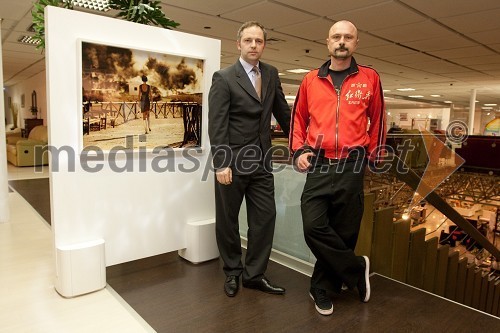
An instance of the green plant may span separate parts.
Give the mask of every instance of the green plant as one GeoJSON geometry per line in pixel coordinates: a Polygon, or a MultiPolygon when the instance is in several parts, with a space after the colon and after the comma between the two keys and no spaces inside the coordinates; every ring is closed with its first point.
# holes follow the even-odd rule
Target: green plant
{"type": "Polygon", "coordinates": [[[33,4],[34,8],[32,11],[32,15],[33,27],[35,33],[33,36],[34,41],[39,41],[36,47],[38,49],[45,49],[45,33],[44,14],[44,10],[46,6],[54,6],[66,8],[73,9],[73,1],[53,0],[39,0],[33,4]]]}
{"type": "MultiPolygon", "coordinates": [[[[109,8],[119,11],[116,17],[122,18],[128,21],[149,25],[159,26],[167,29],[176,28],[180,24],[164,16],[166,15],[161,11],[160,1],[140,0],[109,0],[109,8]]],[[[45,33],[44,10],[46,6],[55,6],[69,9],[73,9],[74,5],[74,0],[39,0],[34,3],[34,8],[32,12],[33,27],[34,31],[33,39],[40,42],[35,48],[45,50],[45,33]]]]}
{"type": "Polygon", "coordinates": [[[168,29],[177,27],[180,24],[170,19],[165,16],[161,9],[161,1],[137,0],[109,0],[109,8],[121,11],[116,16],[126,20],[143,24],[150,25],[160,26],[168,29]]]}

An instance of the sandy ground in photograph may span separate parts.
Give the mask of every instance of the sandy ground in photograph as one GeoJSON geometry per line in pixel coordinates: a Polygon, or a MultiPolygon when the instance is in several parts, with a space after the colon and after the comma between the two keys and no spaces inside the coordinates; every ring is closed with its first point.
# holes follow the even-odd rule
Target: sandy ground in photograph
{"type": "MultiPolygon", "coordinates": [[[[160,118],[156,119],[153,115],[150,120],[151,130],[150,134],[145,134],[145,129],[143,119],[134,119],[130,120],[126,123],[113,127],[108,124],[105,129],[90,131],[89,135],[83,134],[83,147],[96,146],[105,151],[121,146],[126,147],[126,136],[133,136],[133,146],[134,150],[140,147],[146,147],[146,149],[152,149],[156,147],[164,147],[168,146],[174,148],[180,147],[182,143],[184,135],[184,131],[183,118],[160,118]]],[[[193,142],[185,146],[193,146],[193,142]]]]}

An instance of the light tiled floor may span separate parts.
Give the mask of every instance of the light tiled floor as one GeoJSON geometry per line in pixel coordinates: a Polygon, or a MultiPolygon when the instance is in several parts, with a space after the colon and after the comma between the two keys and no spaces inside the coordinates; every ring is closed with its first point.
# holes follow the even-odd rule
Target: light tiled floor
{"type": "MultiPolygon", "coordinates": [[[[6,223],[0,223],[0,332],[51,332],[155,332],[152,328],[108,286],[104,289],[90,294],[69,299],[61,297],[54,288],[54,278],[55,270],[52,239],[50,227],[26,201],[18,193],[9,193],[10,221],[6,223]]],[[[17,168],[8,165],[9,180],[18,179],[47,177],[47,170],[43,173],[33,173],[33,168],[17,168]]]]}

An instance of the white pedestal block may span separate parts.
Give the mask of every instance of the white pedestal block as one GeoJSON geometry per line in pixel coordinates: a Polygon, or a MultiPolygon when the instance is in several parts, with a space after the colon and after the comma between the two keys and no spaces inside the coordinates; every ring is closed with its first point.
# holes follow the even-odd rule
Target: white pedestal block
{"type": "Polygon", "coordinates": [[[58,293],[64,297],[72,297],[88,293],[102,289],[106,286],[106,276],[104,240],[100,239],[98,240],[65,246],[56,247],[56,266],[57,274],[55,287],[58,293]]]}
{"type": "Polygon", "coordinates": [[[198,263],[214,259],[220,256],[216,242],[215,229],[215,219],[192,222],[188,223],[186,227],[186,248],[178,251],[178,254],[185,259],[193,263],[198,263]]]}

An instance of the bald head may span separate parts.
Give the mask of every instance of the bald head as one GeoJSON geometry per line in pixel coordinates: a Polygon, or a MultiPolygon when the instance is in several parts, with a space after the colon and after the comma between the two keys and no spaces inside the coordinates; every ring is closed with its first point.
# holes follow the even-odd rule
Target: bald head
{"type": "Polygon", "coordinates": [[[358,39],[358,32],[356,26],[351,22],[347,20],[341,20],[332,25],[329,31],[329,37],[334,33],[340,30],[343,31],[348,31],[354,35],[356,40],[358,39]]]}
{"type": "Polygon", "coordinates": [[[327,46],[332,60],[336,60],[340,61],[349,60],[349,61],[357,47],[358,41],[358,33],[357,29],[354,24],[347,20],[343,20],[337,22],[330,28],[327,40],[327,46]]]}

